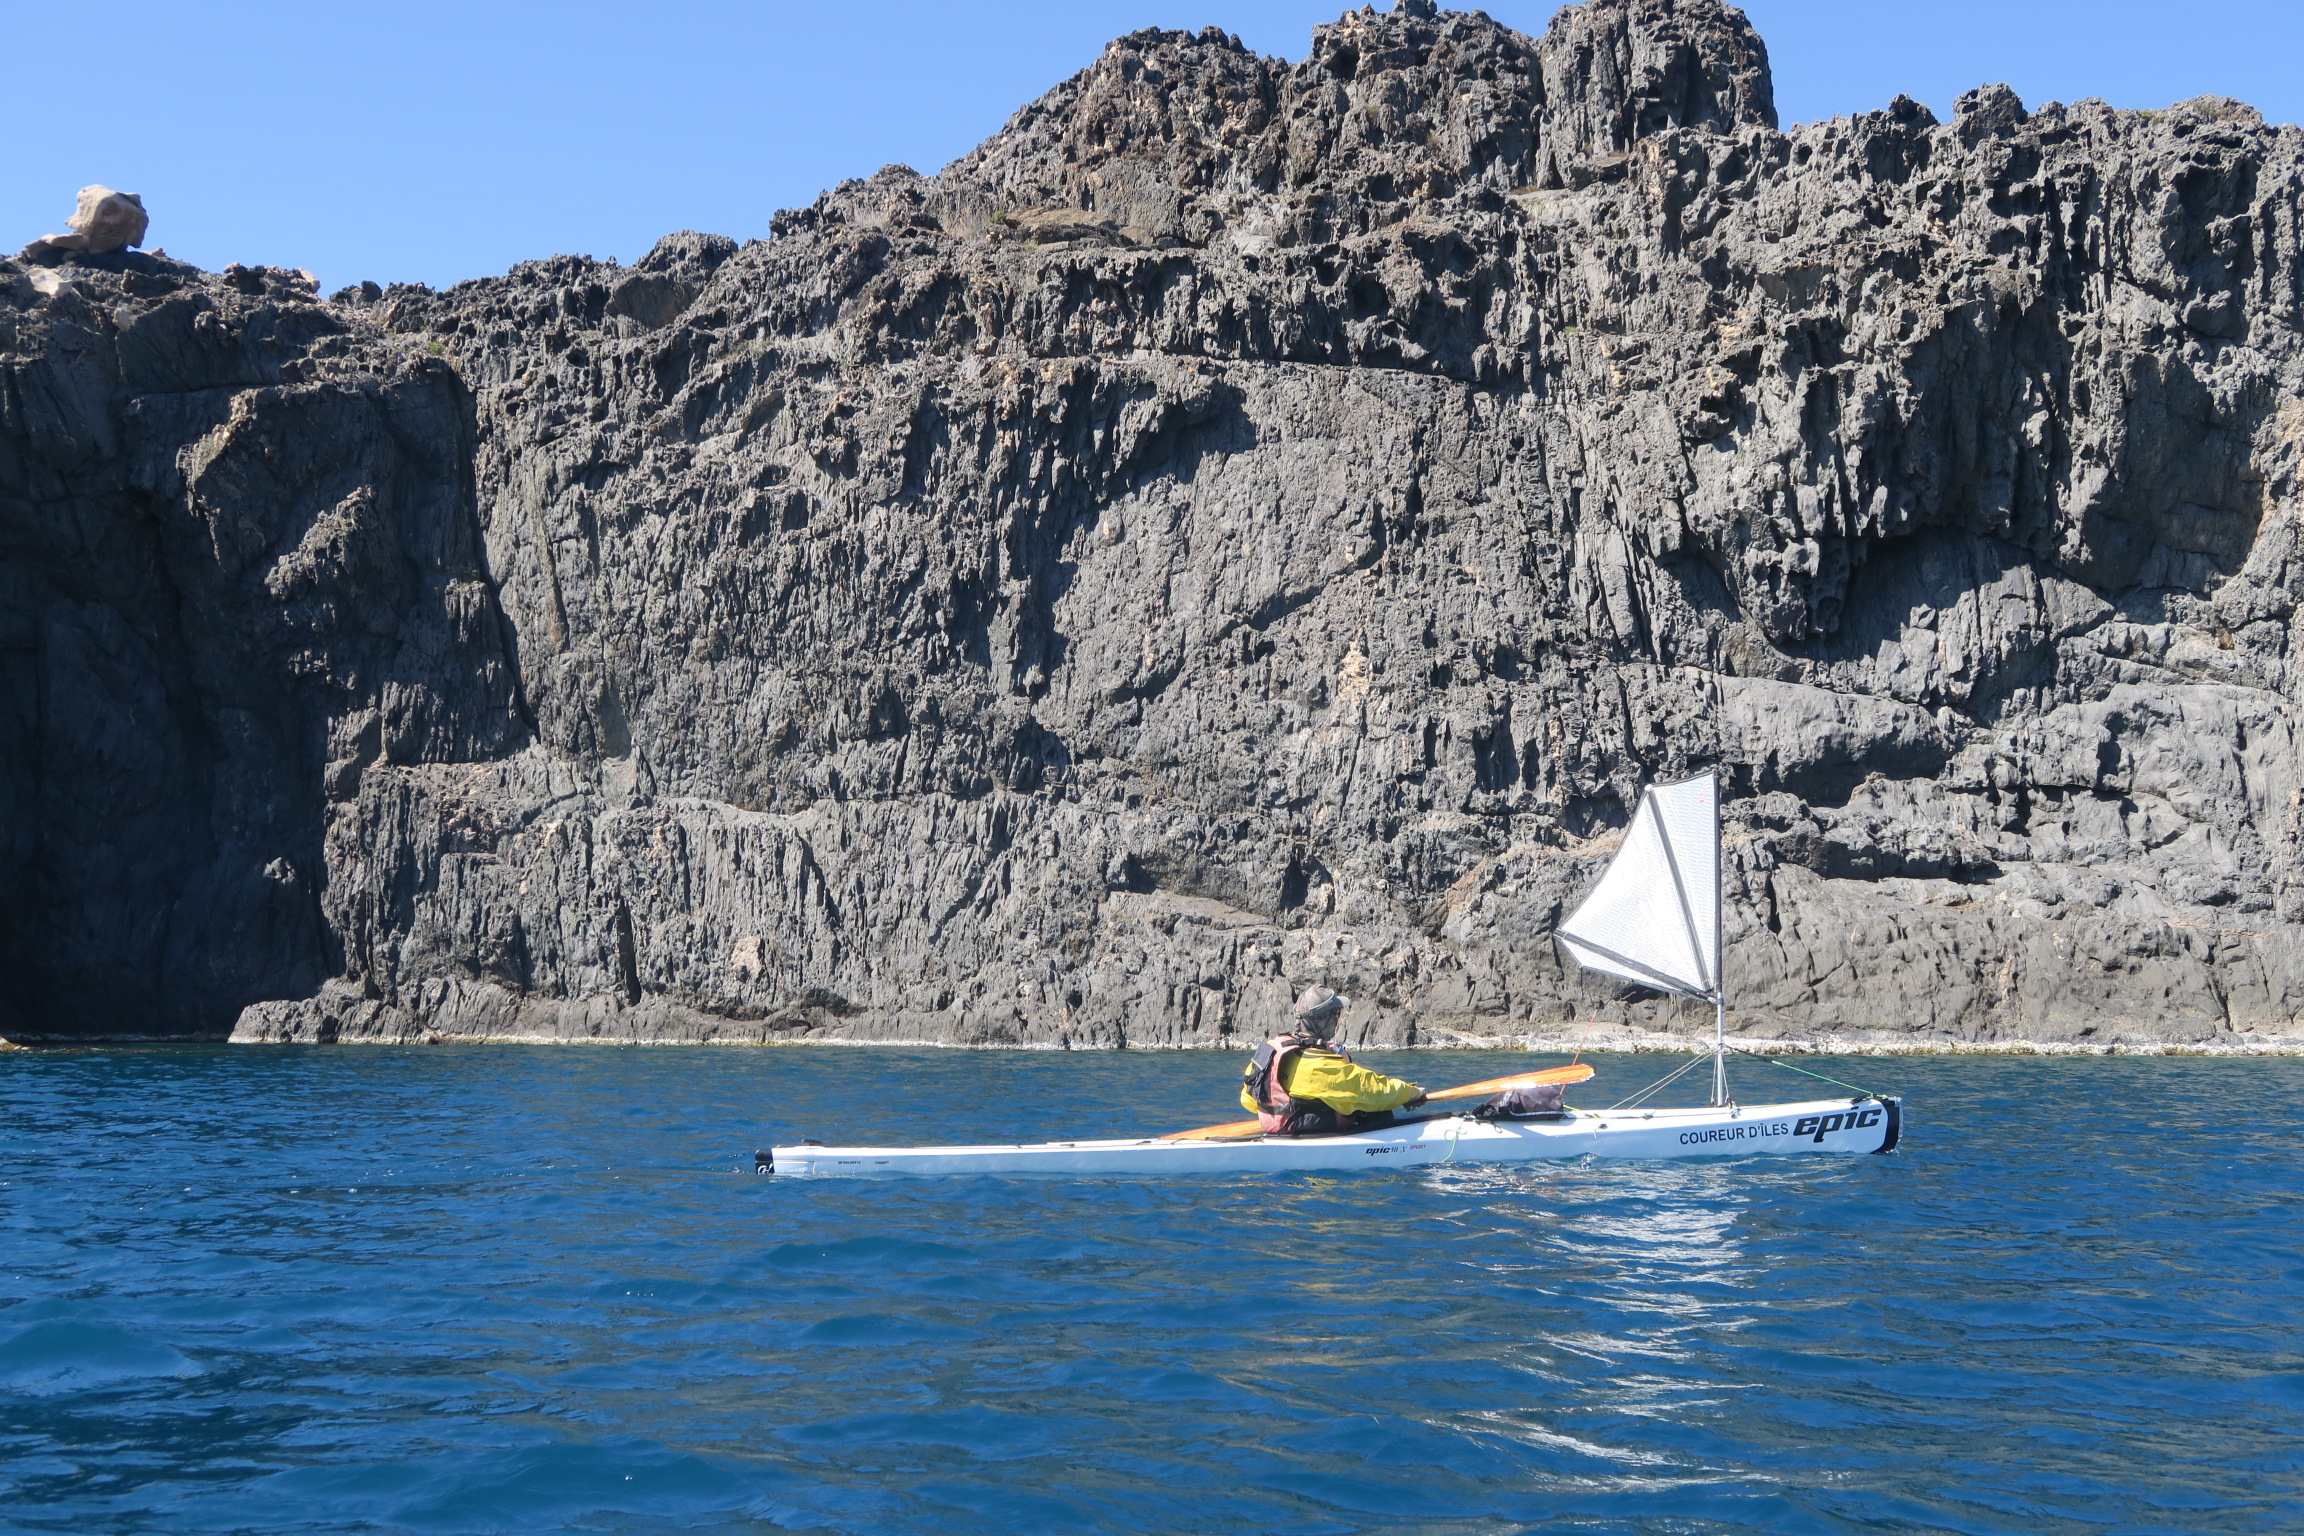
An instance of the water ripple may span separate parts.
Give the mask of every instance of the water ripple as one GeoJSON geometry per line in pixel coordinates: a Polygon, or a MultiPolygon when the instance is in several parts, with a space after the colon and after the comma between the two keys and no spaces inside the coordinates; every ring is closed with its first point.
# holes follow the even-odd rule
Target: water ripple
{"type": "MultiPolygon", "coordinates": [[[[1908,1150],[1895,1158],[1672,1165],[1533,1165],[1204,1182],[956,1180],[868,1186],[755,1178],[748,1152],[771,1139],[998,1140],[1223,1117],[1233,1075],[1222,1058],[890,1051],[169,1048],[0,1056],[0,1114],[11,1152],[0,1201],[0,1530],[11,1532],[829,1531],[862,1535],[1058,1531],[1486,1535],[1544,1526],[1583,1531],[2271,1532],[2304,1528],[2304,1187],[2292,1148],[2304,1062],[1915,1060],[1862,1064],[1913,1096],[1908,1150]]],[[[1404,1057],[1426,1079],[1499,1075],[1521,1058],[1404,1057]]],[[[1603,1085],[1635,1087],[1648,1063],[1603,1061],[1603,1085]]]]}

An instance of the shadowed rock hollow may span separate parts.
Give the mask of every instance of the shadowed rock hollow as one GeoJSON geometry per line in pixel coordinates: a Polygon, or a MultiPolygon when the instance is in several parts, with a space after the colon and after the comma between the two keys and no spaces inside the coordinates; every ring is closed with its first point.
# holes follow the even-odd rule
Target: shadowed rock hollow
{"type": "Polygon", "coordinates": [[[632,268],[562,256],[454,288],[310,293],[294,275],[116,255],[0,265],[0,953],[10,974],[0,1034],[339,1039],[448,1035],[1210,1045],[1253,1039],[1312,980],[1351,994],[1357,1038],[1425,1042],[1569,1036],[1594,1012],[1629,1028],[1697,1029],[1709,1016],[1572,973],[1549,941],[1647,780],[1717,764],[1727,773],[1731,1024],[1759,1037],[1865,1041],[2278,1042],[2304,1015],[2298,502],[2304,443],[2304,134],[2213,98],[2155,113],[2023,104],[2004,88],[1778,131],[1764,49],[1739,12],[1704,0],[1599,0],[1561,12],[1543,38],[1406,0],[1319,28],[1302,64],[1259,58],[1219,32],[1132,34],[936,178],[894,166],[777,217],[768,242],[674,234],[632,268]]]}

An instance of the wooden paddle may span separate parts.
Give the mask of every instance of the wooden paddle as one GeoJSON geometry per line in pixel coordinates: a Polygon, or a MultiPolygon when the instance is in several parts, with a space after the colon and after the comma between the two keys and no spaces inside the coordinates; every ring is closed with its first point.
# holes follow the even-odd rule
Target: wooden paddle
{"type": "MultiPolygon", "coordinates": [[[[1507,1076],[1433,1091],[1426,1095],[1427,1101],[1483,1096],[1516,1087],[1552,1083],[1568,1084],[1586,1081],[1594,1075],[1594,1069],[1586,1065],[1572,1065],[1507,1076]]],[[[1260,1135],[1260,1122],[1252,1119],[1169,1133],[1159,1138],[1163,1140],[1213,1139],[1260,1135]]]]}

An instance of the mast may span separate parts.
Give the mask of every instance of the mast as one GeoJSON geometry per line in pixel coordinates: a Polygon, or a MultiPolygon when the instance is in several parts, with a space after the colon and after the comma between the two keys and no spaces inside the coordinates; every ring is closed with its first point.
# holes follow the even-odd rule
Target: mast
{"type": "Polygon", "coordinates": [[[1714,944],[1714,998],[1716,1014],[1716,1030],[1713,1105],[1719,1106],[1727,1103],[1727,1082],[1725,1068],[1725,993],[1723,931],[1723,913],[1725,892],[1721,837],[1720,785],[1719,774],[1716,768],[1712,775],[1713,838],[1715,875],[1714,944]]]}

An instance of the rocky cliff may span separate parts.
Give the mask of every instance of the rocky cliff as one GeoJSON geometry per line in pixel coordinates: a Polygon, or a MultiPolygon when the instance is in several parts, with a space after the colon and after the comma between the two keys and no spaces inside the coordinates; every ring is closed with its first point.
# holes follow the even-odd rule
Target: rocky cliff
{"type": "Polygon", "coordinates": [[[894,166],[778,217],[766,242],[675,234],[632,268],[562,256],[444,292],[365,286],[323,301],[293,274],[61,253],[0,268],[0,1034],[53,1037],[926,1039],[970,1043],[1216,1045],[1252,1038],[1311,980],[1348,992],[1359,1039],[1428,1042],[1562,1037],[1596,1014],[1630,1028],[1697,1029],[1709,1016],[1573,973],[1548,940],[1648,780],[1716,763],[1726,771],[1732,1025],[1769,1039],[2261,1043],[2304,1037],[2304,628],[2298,514],[2304,443],[2304,134],[2217,99],[2154,113],[2022,104],[2004,88],[1779,131],[1763,45],[1738,11],[1704,0],[1590,0],[1540,38],[1405,0],[1319,28],[1302,64],[1259,58],[1219,32],[1132,34],[937,177],[894,166]]]}

